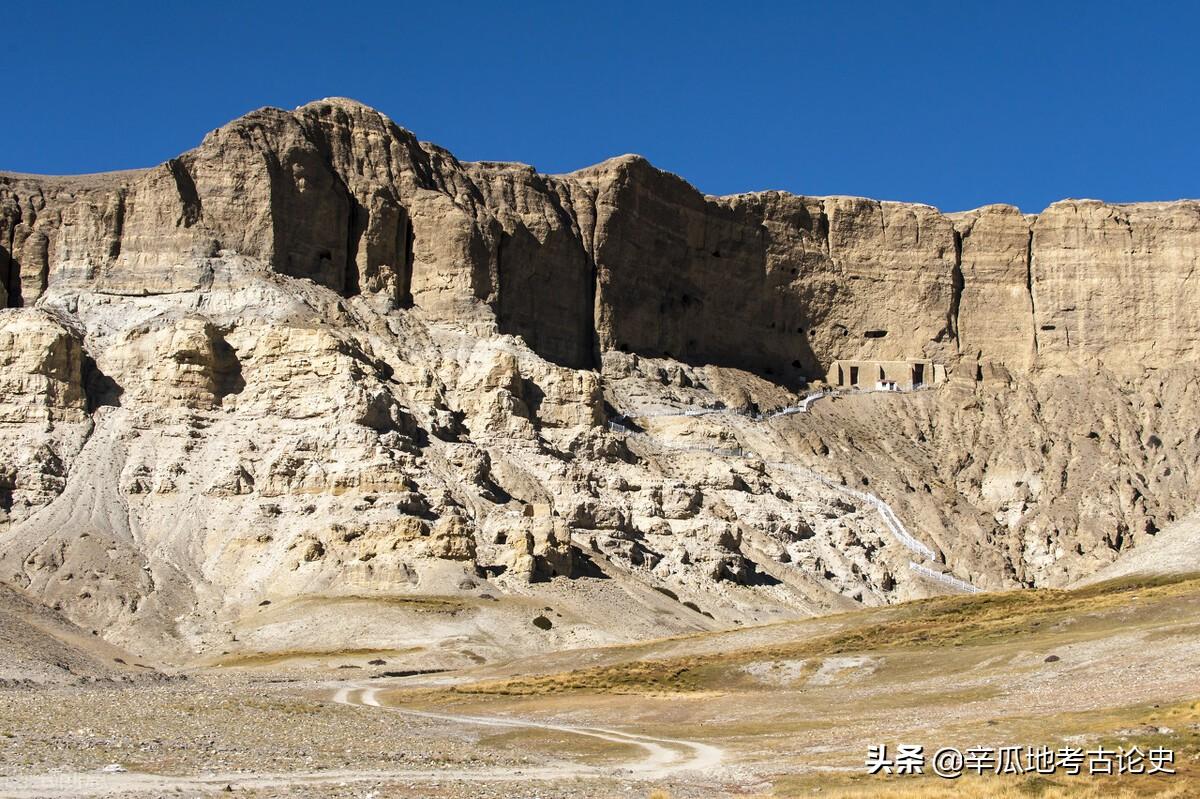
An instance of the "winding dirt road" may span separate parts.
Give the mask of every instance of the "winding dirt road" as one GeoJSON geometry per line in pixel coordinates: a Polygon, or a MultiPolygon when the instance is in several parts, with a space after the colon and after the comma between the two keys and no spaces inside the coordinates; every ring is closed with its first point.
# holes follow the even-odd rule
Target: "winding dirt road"
{"type": "Polygon", "coordinates": [[[229,784],[242,789],[267,789],[374,782],[428,783],[449,781],[495,783],[588,779],[658,780],[688,772],[708,771],[720,767],[725,754],[720,748],[698,742],[641,735],[611,729],[548,723],[521,718],[469,716],[419,711],[386,705],[379,700],[380,688],[362,684],[351,684],[338,689],[331,698],[339,704],[377,708],[381,711],[444,721],[456,725],[549,730],[638,747],[645,753],[645,757],[616,765],[592,766],[555,761],[554,752],[546,752],[546,767],[493,767],[474,770],[373,770],[333,769],[316,771],[259,773],[234,772],[176,776],[134,772],[78,772],[0,777],[0,799],[31,799],[49,796],[104,797],[132,793],[188,791],[217,792],[229,784]]]}
{"type": "MultiPolygon", "coordinates": [[[[419,711],[383,705],[379,700],[379,689],[359,684],[352,684],[338,690],[332,699],[338,703],[382,708],[399,713],[467,725],[548,730],[587,737],[639,747],[646,752],[646,758],[615,767],[574,766],[545,769],[546,775],[556,777],[619,776],[623,778],[658,779],[689,771],[704,771],[718,767],[723,759],[724,751],[715,746],[687,740],[653,737],[604,728],[557,724],[520,718],[470,716],[419,711]]],[[[540,772],[526,769],[522,775],[526,777],[540,772]]]]}

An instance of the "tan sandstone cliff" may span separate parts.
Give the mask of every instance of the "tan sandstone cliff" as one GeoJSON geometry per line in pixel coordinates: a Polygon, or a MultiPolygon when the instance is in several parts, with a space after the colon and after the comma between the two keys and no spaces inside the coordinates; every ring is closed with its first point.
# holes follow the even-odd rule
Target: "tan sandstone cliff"
{"type": "Polygon", "coordinates": [[[0,394],[0,575],[120,642],[155,640],[165,650],[270,649],[320,634],[395,643],[486,629],[508,629],[500,648],[605,640],[883,602],[945,589],[910,569],[912,559],[983,587],[1063,583],[1092,572],[1192,508],[1190,478],[1200,453],[1194,433],[1200,202],[1124,205],[1065,200],[1034,216],[1003,205],[948,216],[929,206],[769,192],[714,198],[630,155],[566,175],[543,175],[521,164],[463,163],[361,104],[334,98],[289,111],[262,108],[209,134],[197,148],[153,169],[63,179],[0,174],[0,394]],[[922,358],[948,367],[951,383],[921,395],[841,398],[769,424],[729,415],[675,418],[641,414],[642,435],[609,430],[607,420],[672,407],[782,408],[837,358],[922,358]],[[804,471],[883,496],[935,555],[927,559],[900,546],[877,515],[804,471]],[[453,613],[438,621],[382,600],[416,594],[456,597],[453,613]],[[524,601],[561,601],[565,620],[549,634],[528,627],[524,601]],[[364,603],[359,628],[340,629],[338,603],[364,603]]]}

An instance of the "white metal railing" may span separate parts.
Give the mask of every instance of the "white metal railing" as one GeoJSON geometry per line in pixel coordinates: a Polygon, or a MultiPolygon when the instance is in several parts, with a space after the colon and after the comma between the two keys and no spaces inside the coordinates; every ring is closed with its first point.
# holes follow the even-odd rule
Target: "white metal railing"
{"type": "Polygon", "coordinates": [[[630,436],[649,443],[661,449],[682,452],[701,452],[715,454],[727,457],[748,458],[753,457],[753,453],[739,445],[735,447],[720,447],[709,445],[692,445],[669,443],[652,436],[645,432],[634,430],[618,422],[609,420],[608,425],[609,430],[630,436]]]}
{"type": "MultiPolygon", "coordinates": [[[[936,560],[936,553],[910,533],[889,505],[876,495],[850,488],[812,470],[801,466],[780,461],[763,461],[767,466],[802,475],[870,506],[880,515],[885,525],[898,542],[914,553],[931,560],[936,560]]],[[[660,448],[675,451],[704,452],[729,457],[748,458],[755,457],[754,453],[740,446],[726,448],[710,445],[692,445],[668,443],[646,433],[634,430],[618,422],[609,421],[608,426],[610,430],[649,442],[660,448]]]]}
{"type": "Polygon", "coordinates": [[[910,561],[909,565],[911,570],[923,576],[931,579],[964,592],[973,594],[982,592],[982,589],[951,575],[936,571],[920,564],[910,561]]]}
{"type": "Polygon", "coordinates": [[[925,558],[936,560],[936,553],[928,546],[914,537],[900,520],[888,503],[876,495],[846,486],[808,468],[784,462],[768,462],[767,465],[804,476],[817,481],[834,490],[868,505],[878,513],[893,536],[898,542],[911,551],[925,558]]]}
{"type": "Polygon", "coordinates": [[[672,409],[647,411],[631,414],[629,418],[645,418],[696,417],[719,414],[742,416],[757,421],[766,421],[775,418],[809,412],[815,402],[828,397],[859,395],[873,393],[914,393],[930,390],[931,386],[923,385],[909,389],[887,390],[868,388],[840,389],[827,388],[812,392],[804,397],[798,404],[763,413],[753,413],[742,410],[719,407],[708,407],[681,409],[677,408],[672,409]]]}
{"type": "MultiPolygon", "coordinates": [[[[912,535],[888,503],[874,494],[849,487],[806,467],[781,461],[763,461],[766,466],[804,476],[870,507],[877,512],[894,539],[911,552],[930,561],[937,561],[937,555],[933,549],[912,535]]],[[[618,422],[609,420],[608,425],[609,430],[637,438],[661,449],[673,451],[704,452],[724,457],[753,458],[756,454],[740,446],[729,448],[706,445],[672,444],[618,422]]],[[[915,572],[966,593],[976,593],[983,590],[965,581],[910,561],[910,568],[915,572]]],[[[756,420],[799,412],[807,412],[807,406],[819,399],[836,392],[826,390],[805,396],[803,411],[800,405],[778,411],[756,420]]],[[[683,414],[652,414],[657,416],[680,415],[696,416],[724,412],[718,409],[701,409],[700,411],[683,414]]],[[[644,415],[637,418],[648,418],[652,415],[644,415]]]]}

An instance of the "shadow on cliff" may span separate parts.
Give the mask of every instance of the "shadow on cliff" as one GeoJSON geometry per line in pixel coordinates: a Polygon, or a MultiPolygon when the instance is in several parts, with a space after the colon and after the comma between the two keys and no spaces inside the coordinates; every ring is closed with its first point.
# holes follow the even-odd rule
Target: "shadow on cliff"
{"type": "Polygon", "coordinates": [[[213,366],[214,392],[218,403],[231,395],[239,394],[244,390],[246,383],[243,375],[242,364],[234,349],[223,336],[216,336],[213,340],[213,366]]]}
{"type": "Polygon", "coordinates": [[[669,359],[695,367],[712,366],[742,370],[794,391],[825,373],[809,339],[814,323],[827,324],[825,309],[834,304],[825,241],[828,222],[824,216],[797,200],[782,211],[760,208],[753,198],[738,206],[713,202],[685,183],[645,165],[637,169],[611,202],[616,209],[636,209],[609,217],[604,247],[597,254],[596,311],[598,348],[669,359]],[[777,242],[768,220],[782,217],[804,242],[803,248],[791,241],[777,242]]]}
{"type": "Polygon", "coordinates": [[[693,368],[712,367],[743,370],[792,392],[797,392],[806,388],[812,380],[820,379],[825,376],[825,371],[820,365],[809,345],[805,341],[802,346],[791,354],[795,356],[790,362],[784,356],[774,360],[774,366],[763,363],[749,363],[739,358],[714,358],[701,356],[674,358],[693,368]]]}
{"type": "Polygon", "coordinates": [[[557,365],[577,369],[593,369],[599,365],[595,356],[596,334],[593,321],[595,283],[594,268],[580,241],[572,233],[565,219],[562,227],[550,231],[542,242],[521,223],[499,236],[495,257],[498,291],[494,308],[500,333],[518,335],[542,358],[557,365]]]}
{"type": "Polygon", "coordinates": [[[19,278],[16,273],[16,262],[12,259],[10,251],[4,246],[0,244],[0,288],[6,289],[0,296],[0,307],[16,307],[19,299],[15,286],[19,283],[19,278]]]}
{"type": "Polygon", "coordinates": [[[797,392],[807,387],[812,380],[824,378],[826,372],[807,340],[797,338],[792,351],[774,355],[763,351],[760,343],[750,343],[742,355],[723,353],[678,353],[667,349],[618,347],[618,351],[635,354],[645,358],[661,358],[675,361],[696,369],[712,367],[741,370],[793,392],[797,392]]]}
{"type": "Polygon", "coordinates": [[[102,372],[93,358],[85,353],[83,360],[83,367],[82,371],[84,392],[87,404],[87,409],[90,414],[102,406],[120,407],[121,399],[124,389],[111,377],[102,372]]]}

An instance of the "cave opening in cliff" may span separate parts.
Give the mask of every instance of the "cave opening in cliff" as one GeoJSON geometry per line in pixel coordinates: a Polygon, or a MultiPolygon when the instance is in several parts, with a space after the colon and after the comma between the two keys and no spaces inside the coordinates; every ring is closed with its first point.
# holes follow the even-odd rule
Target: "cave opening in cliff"
{"type": "Polygon", "coordinates": [[[239,394],[244,390],[246,383],[243,374],[241,361],[238,357],[236,351],[227,341],[223,335],[217,335],[212,341],[213,364],[212,365],[214,394],[218,404],[225,398],[231,395],[239,394]]]}
{"type": "Polygon", "coordinates": [[[361,282],[363,277],[358,260],[358,252],[366,232],[367,214],[365,209],[351,196],[349,204],[347,224],[346,258],[342,292],[344,296],[349,297],[358,296],[361,292],[361,282]]]}
{"type": "Polygon", "coordinates": [[[924,368],[924,364],[918,363],[913,365],[912,376],[912,386],[915,388],[923,385],[925,377],[924,368]]]}
{"type": "Polygon", "coordinates": [[[888,335],[888,331],[884,330],[869,330],[864,333],[864,338],[882,338],[888,335]]]}
{"type": "Polygon", "coordinates": [[[406,212],[403,228],[403,237],[404,241],[403,252],[403,259],[400,271],[400,278],[397,290],[399,307],[406,308],[413,306],[413,298],[411,289],[414,267],[415,233],[413,225],[406,212]]]}

